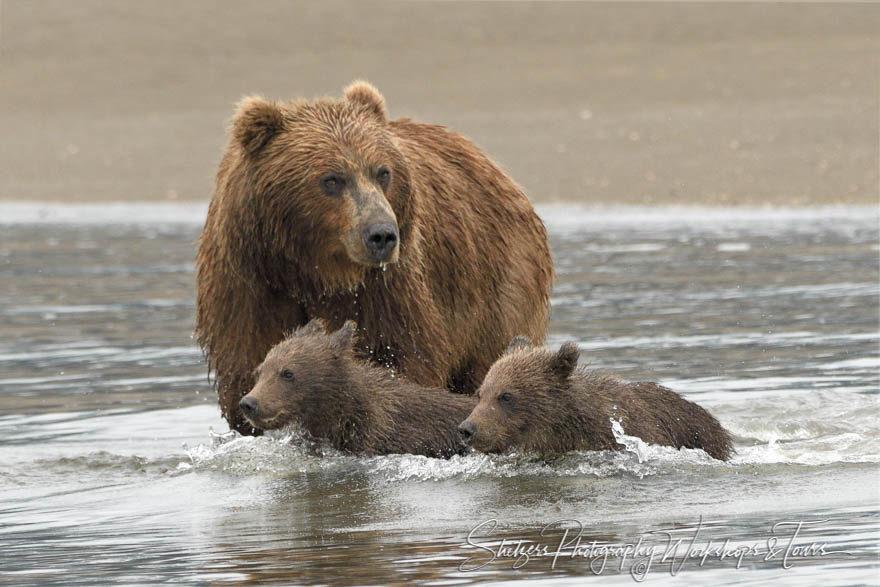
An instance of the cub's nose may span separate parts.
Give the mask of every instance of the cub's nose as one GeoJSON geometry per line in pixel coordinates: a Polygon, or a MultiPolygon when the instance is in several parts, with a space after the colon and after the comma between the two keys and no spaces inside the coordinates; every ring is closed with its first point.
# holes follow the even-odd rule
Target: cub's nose
{"type": "Polygon", "coordinates": [[[246,417],[252,418],[256,416],[258,411],[258,401],[252,397],[246,396],[241,400],[239,404],[240,408],[246,417]]]}
{"type": "Polygon", "coordinates": [[[473,438],[476,431],[476,427],[474,423],[470,421],[466,420],[460,424],[458,428],[461,438],[465,444],[469,444],[473,438]]]}
{"type": "Polygon", "coordinates": [[[364,234],[364,241],[367,249],[377,262],[383,261],[389,257],[397,245],[399,237],[397,228],[394,224],[386,223],[379,223],[368,226],[364,234]]]}

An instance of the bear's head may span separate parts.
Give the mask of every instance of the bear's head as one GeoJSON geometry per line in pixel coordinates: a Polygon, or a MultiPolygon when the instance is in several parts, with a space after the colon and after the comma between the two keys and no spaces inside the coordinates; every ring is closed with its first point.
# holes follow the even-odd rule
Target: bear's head
{"type": "Polygon", "coordinates": [[[541,453],[554,444],[553,435],[561,433],[557,424],[571,411],[571,396],[568,392],[571,377],[576,368],[579,355],[578,345],[570,342],[563,344],[557,352],[545,347],[534,347],[527,338],[519,336],[514,338],[504,355],[493,364],[477,392],[478,403],[469,416],[459,427],[463,440],[481,452],[499,453],[514,449],[541,453]]]}
{"type": "Polygon", "coordinates": [[[254,427],[263,430],[276,429],[297,421],[315,435],[323,435],[326,427],[332,427],[338,419],[334,411],[349,404],[346,397],[348,365],[353,359],[353,341],[357,327],[353,321],[347,321],[337,332],[327,333],[321,320],[315,319],[298,329],[271,349],[255,372],[256,383],[249,393],[244,396],[239,404],[243,414],[254,427]]]}
{"type": "MultiPolygon", "coordinates": [[[[254,96],[241,100],[231,123],[231,165],[239,166],[227,172],[227,192],[241,194],[230,214],[238,214],[239,237],[257,262],[263,261],[267,272],[288,270],[284,263],[295,264],[298,271],[312,274],[328,289],[350,288],[363,281],[367,269],[397,262],[403,247],[407,247],[410,185],[407,164],[388,122],[383,96],[372,86],[363,81],[350,84],[341,100],[327,98],[276,103],[254,96]]],[[[280,281],[272,275],[264,275],[271,281],[280,281]]]]}

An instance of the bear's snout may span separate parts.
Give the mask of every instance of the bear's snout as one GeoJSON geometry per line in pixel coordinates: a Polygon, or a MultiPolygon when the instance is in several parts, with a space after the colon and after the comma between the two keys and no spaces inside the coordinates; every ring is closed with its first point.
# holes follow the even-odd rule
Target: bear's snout
{"type": "Polygon", "coordinates": [[[364,233],[364,240],[366,247],[370,254],[377,263],[381,263],[390,257],[398,243],[399,238],[397,226],[390,223],[377,223],[369,226],[364,233]]]}
{"type": "Polygon", "coordinates": [[[239,402],[239,406],[243,413],[247,418],[252,419],[256,418],[258,411],[258,402],[254,397],[246,396],[239,402]]]}
{"type": "Polygon", "coordinates": [[[470,444],[476,432],[476,426],[472,421],[466,420],[460,424],[458,428],[462,441],[466,444],[470,444]]]}

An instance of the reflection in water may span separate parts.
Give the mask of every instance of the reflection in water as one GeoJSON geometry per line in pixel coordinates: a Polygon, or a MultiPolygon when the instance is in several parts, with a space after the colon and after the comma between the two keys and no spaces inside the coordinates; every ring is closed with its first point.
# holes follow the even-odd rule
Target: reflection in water
{"type": "MultiPolygon", "coordinates": [[[[21,205],[5,214],[0,257],[0,492],[0,569],[12,583],[219,581],[378,583],[391,581],[466,582],[526,577],[563,580],[597,572],[597,557],[532,555],[525,562],[511,544],[554,547],[580,523],[581,543],[667,548],[667,529],[679,537],[766,547],[775,522],[807,520],[796,544],[821,543],[838,554],[802,556],[786,571],[780,561],[747,555],[739,572],[730,557],[687,560],[679,572],[703,583],[766,581],[857,583],[875,581],[878,563],[880,424],[878,420],[878,213],[872,209],[741,211],[544,208],[559,274],[554,294],[550,344],[578,340],[584,361],[634,380],[655,379],[708,408],[734,434],[738,453],[730,463],[715,462],[702,452],[632,444],[633,451],[573,453],[546,463],[526,455],[467,455],[443,461],[408,455],[351,458],[286,430],[256,439],[211,433],[226,431],[193,340],[193,256],[202,208],[139,208],[140,225],[120,224],[132,215],[122,207],[95,219],[78,207],[52,209],[45,217],[21,205]],[[465,544],[469,530],[492,518],[499,522],[490,535],[477,535],[479,547],[465,544]],[[458,566],[469,561],[480,568],[463,574],[458,566]]],[[[635,557],[614,552],[601,570],[608,580],[630,583],[635,557]]],[[[661,580],[674,570],[668,563],[649,565],[649,580],[661,580]]]]}

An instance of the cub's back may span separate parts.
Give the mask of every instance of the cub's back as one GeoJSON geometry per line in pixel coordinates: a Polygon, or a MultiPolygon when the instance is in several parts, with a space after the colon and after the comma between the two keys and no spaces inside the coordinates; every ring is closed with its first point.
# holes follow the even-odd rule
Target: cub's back
{"type": "Polygon", "coordinates": [[[393,424],[387,443],[382,449],[386,454],[395,453],[407,453],[439,458],[447,458],[455,454],[462,454],[467,447],[462,443],[458,430],[459,424],[467,418],[476,403],[474,396],[453,393],[442,389],[411,386],[411,388],[395,390],[390,404],[395,412],[391,417],[393,424]]]}
{"type": "Polygon", "coordinates": [[[617,401],[623,406],[624,415],[619,419],[626,434],[636,436],[649,443],[679,447],[702,449],[714,458],[727,461],[732,451],[732,443],[728,433],[710,413],[700,406],[685,399],[673,391],[654,382],[639,382],[622,385],[620,389],[621,398],[617,401]]]}

